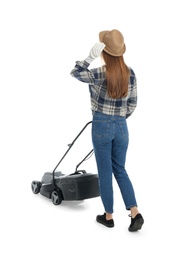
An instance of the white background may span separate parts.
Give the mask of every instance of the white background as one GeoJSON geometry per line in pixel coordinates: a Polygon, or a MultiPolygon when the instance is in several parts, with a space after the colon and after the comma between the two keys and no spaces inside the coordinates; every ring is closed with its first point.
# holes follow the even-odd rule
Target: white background
{"type": "MultiPolygon", "coordinates": [[[[175,23],[173,1],[169,0],[145,1],[134,0],[82,1],[78,0],[50,1],[43,0],[17,1],[0,0],[0,149],[1,153],[0,174],[1,178],[0,201],[0,220],[1,228],[0,233],[1,241],[0,258],[4,260],[8,259],[85,259],[159,259],[159,257],[170,260],[175,258],[175,254],[173,249],[174,227],[174,128],[174,60],[175,56],[174,21],[175,23]],[[96,215],[104,213],[100,198],[96,198],[79,202],[69,202],[63,201],[61,205],[55,206],[48,200],[40,195],[33,195],[30,185],[33,180],[41,180],[45,171],[52,171],[70,143],[87,122],[91,120],[91,113],[88,86],[76,80],[70,76],[70,72],[74,66],[76,60],[82,60],[86,58],[91,48],[98,40],[98,33],[103,30],[111,30],[118,29],[123,33],[126,45],[125,61],[136,72],[138,83],[138,106],[132,117],[128,119],[130,138],[126,167],[134,186],[139,208],[145,219],[145,223],[141,231],[136,233],[129,233],[127,229],[130,223],[130,219],[124,205],[116,183],[114,183],[115,201],[115,211],[114,215],[115,225],[114,229],[109,229],[95,222],[96,215]]],[[[90,127],[88,127],[59,167],[64,174],[73,172],[76,165],[92,149],[90,127]]],[[[94,155],[81,166],[88,172],[97,173],[94,155]]],[[[97,59],[90,66],[94,67],[100,65],[101,61],[97,59]]]]}

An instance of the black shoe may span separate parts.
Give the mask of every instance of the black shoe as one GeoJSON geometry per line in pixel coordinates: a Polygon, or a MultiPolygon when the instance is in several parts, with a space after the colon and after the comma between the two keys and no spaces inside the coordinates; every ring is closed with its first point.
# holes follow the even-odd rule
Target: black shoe
{"type": "Polygon", "coordinates": [[[114,223],[113,219],[107,220],[106,219],[106,213],[102,214],[104,215],[97,215],[96,220],[98,222],[106,226],[107,227],[112,228],[110,227],[114,227],[114,223]]]}
{"type": "Polygon", "coordinates": [[[141,229],[144,222],[144,220],[141,214],[139,213],[134,217],[136,218],[132,218],[130,214],[129,216],[131,217],[131,223],[128,229],[131,233],[132,232],[137,231],[141,229]]]}

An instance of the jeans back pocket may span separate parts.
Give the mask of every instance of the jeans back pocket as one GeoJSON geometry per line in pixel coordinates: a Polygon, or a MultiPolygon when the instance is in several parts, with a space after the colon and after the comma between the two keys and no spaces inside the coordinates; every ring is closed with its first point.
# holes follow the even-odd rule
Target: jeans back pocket
{"type": "Polygon", "coordinates": [[[92,123],[92,135],[100,138],[104,138],[108,136],[109,136],[110,132],[110,122],[109,120],[101,119],[94,119],[92,123]]]}
{"type": "Polygon", "coordinates": [[[127,137],[128,135],[128,129],[127,125],[126,120],[122,121],[119,121],[119,125],[122,136],[127,137]]]}

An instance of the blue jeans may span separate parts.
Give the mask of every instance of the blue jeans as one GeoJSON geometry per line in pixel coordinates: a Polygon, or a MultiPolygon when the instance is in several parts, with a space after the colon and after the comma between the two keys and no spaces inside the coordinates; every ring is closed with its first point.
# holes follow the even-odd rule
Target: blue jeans
{"type": "Polygon", "coordinates": [[[120,189],[121,193],[126,209],[128,210],[132,207],[137,206],[134,190],[131,182],[125,169],[125,162],[129,139],[128,134],[128,130],[126,121],[125,117],[117,116],[112,116],[104,114],[97,112],[93,113],[92,128],[92,139],[98,172],[99,180],[100,195],[104,206],[105,212],[112,214],[113,212],[113,188],[112,179],[113,173],[120,189]]]}

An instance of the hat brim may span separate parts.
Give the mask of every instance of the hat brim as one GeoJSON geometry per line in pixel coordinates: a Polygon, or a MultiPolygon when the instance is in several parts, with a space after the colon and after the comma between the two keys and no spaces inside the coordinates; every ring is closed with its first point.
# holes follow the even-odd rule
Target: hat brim
{"type": "Polygon", "coordinates": [[[99,33],[99,38],[100,42],[103,42],[103,39],[107,32],[108,33],[110,31],[103,31],[99,33]]]}

